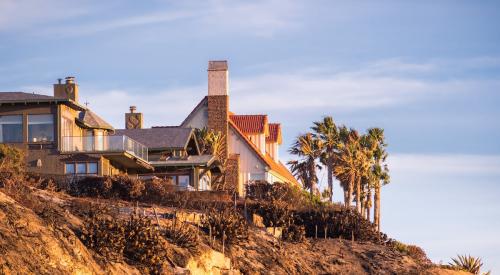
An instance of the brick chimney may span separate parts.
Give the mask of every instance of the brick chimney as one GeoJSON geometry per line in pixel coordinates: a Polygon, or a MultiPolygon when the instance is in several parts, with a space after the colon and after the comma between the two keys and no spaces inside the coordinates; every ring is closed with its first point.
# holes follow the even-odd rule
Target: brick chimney
{"type": "Polygon", "coordinates": [[[69,76],[65,78],[65,83],[62,83],[62,79],[58,79],[58,83],[54,85],[54,97],[61,99],[68,99],[74,101],[74,102],[78,102],[78,86],[75,81],[75,77],[69,76]]]}
{"type": "Polygon", "coordinates": [[[143,114],[141,113],[136,113],[136,106],[130,106],[130,112],[125,114],[125,128],[128,129],[139,129],[143,128],[143,114]]]}
{"type": "Polygon", "coordinates": [[[228,68],[227,61],[209,61],[208,68],[208,128],[221,133],[224,135],[225,144],[223,147],[224,154],[227,159],[228,156],[227,146],[228,142],[228,130],[229,108],[228,83],[228,68]]]}

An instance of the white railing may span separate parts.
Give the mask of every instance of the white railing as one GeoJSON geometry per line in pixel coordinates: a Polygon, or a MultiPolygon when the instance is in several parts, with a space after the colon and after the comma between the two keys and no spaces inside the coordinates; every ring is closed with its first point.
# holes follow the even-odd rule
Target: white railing
{"type": "Polygon", "coordinates": [[[62,137],[62,143],[61,152],[91,152],[95,153],[104,152],[127,152],[148,162],[148,148],[142,144],[124,135],[122,136],[66,136],[62,137]]]}

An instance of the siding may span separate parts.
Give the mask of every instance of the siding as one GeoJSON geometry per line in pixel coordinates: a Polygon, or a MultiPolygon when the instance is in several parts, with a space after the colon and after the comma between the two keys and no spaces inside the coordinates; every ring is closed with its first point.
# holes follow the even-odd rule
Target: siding
{"type": "Polygon", "coordinates": [[[240,138],[238,134],[234,132],[234,130],[230,128],[229,131],[229,150],[230,154],[240,154],[240,182],[240,186],[242,186],[250,180],[266,180],[265,163],[261,159],[257,157],[252,148],[250,148],[248,144],[240,138]]]}

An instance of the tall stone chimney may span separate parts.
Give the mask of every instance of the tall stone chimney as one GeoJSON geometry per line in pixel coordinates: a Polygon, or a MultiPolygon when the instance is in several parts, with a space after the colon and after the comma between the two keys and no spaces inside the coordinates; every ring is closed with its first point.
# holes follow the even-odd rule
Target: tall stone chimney
{"type": "Polygon", "coordinates": [[[217,132],[221,132],[224,136],[223,154],[227,160],[228,157],[228,152],[227,148],[228,142],[228,121],[229,117],[228,74],[228,68],[227,61],[209,61],[208,68],[208,128],[217,132]]]}
{"type": "Polygon", "coordinates": [[[136,106],[130,106],[130,112],[125,114],[125,128],[128,129],[139,129],[143,128],[143,114],[141,113],[136,113],[136,106]]]}
{"type": "Polygon", "coordinates": [[[68,99],[74,101],[74,102],[78,102],[78,86],[75,81],[75,77],[69,76],[65,78],[65,83],[62,83],[62,79],[58,79],[58,83],[54,85],[54,97],[61,99],[68,99]]]}

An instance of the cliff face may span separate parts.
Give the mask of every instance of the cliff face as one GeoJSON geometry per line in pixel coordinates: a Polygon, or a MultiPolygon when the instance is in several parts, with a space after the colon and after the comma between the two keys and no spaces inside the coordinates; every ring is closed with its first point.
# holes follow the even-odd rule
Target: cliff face
{"type": "MultiPolygon", "coordinates": [[[[106,273],[115,274],[139,274],[136,269],[124,264],[113,264],[101,262],[97,262],[89,250],[82,244],[69,225],[53,224],[48,223],[30,209],[20,205],[14,200],[0,191],[0,274],[86,274],[102,274],[106,273]]],[[[66,212],[69,219],[78,222],[77,218],[66,212]]]]}
{"type": "MultiPolygon", "coordinates": [[[[171,262],[161,271],[165,274],[248,274],[363,274],[467,274],[458,272],[443,270],[405,255],[387,246],[336,239],[320,240],[310,240],[297,244],[282,242],[258,228],[250,228],[249,239],[225,248],[225,255],[208,247],[206,237],[201,237],[198,252],[193,253],[172,244],[170,248],[171,262]]],[[[73,200],[86,200],[73,198],[67,195],[34,189],[31,200],[23,200],[22,195],[12,197],[4,194],[0,188],[0,274],[141,274],[140,269],[123,261],[113,262],[97,254],[82,243],[78,237],[83,222],[71,209],[73,200]]],[[[158,211],[169,211],[159,207],[158,211]]],[[[109,202],[101,200],[102,205],[109,202]]]]}

